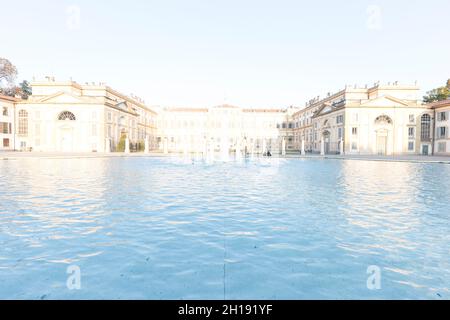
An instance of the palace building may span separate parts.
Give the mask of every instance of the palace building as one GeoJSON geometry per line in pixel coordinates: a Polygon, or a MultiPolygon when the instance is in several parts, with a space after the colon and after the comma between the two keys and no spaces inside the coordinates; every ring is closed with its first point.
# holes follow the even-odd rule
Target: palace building
{"type": "Polygon", "coordinates": [[[432,113],[429,107],[423,105],[419,99],[419,88],[415,85],[406,86],[395,83],[384,85],[376,84],[372,87],[347,87],[335,94],[330,94],[324,99],[315,98],[309,102],[305,108],[292,116],[295,123],[296,148],[301,151],[325,154],[360,154],[385,155],[432,154],[432,138],[431,123],[432,113]]]}
{"type": "Polygon", "coordinates": [[[147,107],[140,101],[122,94],[103,84],[89,84],[81,85],[73,81],[61,82],[49,77],[46,81],[32,82],[31,85],[33,94],[27,100],[17,101],[15,106],[17,115],[16,150],[70,152],[110,152],[116,149],[120,139],[123,135],[127,137],[130,144],[144,143],[148,140],[147,144],[155,146],[156,142],[156,112],[147,107]]]}
{"type": "Polygon", "coordinates": [[[324,98],[317,97],[307,102],[303,109],[292,107],[280,109],[243,108],[230,105],[221,105],[213,107],[177,108],[163,108],[149,107],[139,98],[122,94],[101,83],[79,84],[73,81],[56,81],[51,76],[42,81],[32,81],[32,94],[27,101],[0,95],[0,150],[67,152],[105,152],[142,150],[172,153],[244,152],[248,154],[263,154],[269,151],[274,155],[295,154],[306,154],[425,155],[450,155],[449,129],[450,121],[450,101],[424,105],[419,98],[420,91],[418,85],[401,85],[397,83],[379,84],[364,87],[348,86],[334,94],[329,94],[324,98]],[[120,143],[127,146],[124,150],[119,150],[120,143]]]}

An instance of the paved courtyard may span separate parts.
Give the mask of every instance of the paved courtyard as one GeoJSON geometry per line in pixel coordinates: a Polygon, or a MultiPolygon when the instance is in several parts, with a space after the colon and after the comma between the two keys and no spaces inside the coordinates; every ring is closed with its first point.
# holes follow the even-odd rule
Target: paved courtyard
{"type": "MultiPolygon", "coordinates": [[[[43,159],[47,158],[56,159],[79,158],[100,158],[123,157],[153,157],[174,156],[177,154],[165,154],[160,152],[140,153],[132,153],[128,154],[122,153],[70,153],[48,152],[18,152],[2,151],[0,154],[0,160],[34,159],[43,159]]],[[[450,157],[444,156],[427,156],[413,155],[407,156],[403,155],[395,156],[358,155],[331,155],[321,156],[317,154],[313,154],[302,156],[299,154],[290,153],[284,157],[288,158],[311,159],[330,159],[353,160],[378,161],[405,162],[438,163],[450,164],[450,157]]]]}

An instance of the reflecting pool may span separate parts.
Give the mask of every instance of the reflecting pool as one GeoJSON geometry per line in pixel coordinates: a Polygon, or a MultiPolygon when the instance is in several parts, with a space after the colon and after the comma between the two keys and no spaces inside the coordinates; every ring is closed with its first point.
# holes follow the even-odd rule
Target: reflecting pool
{"type": "Polygon", "coordinates": [[[450,299],[450,165],[337,160],[257,159],[253,161],[209,163],[172,158],[132,158],[61,159],[27,159],[0,161],[0,299],[316,299],[450,299]],[[79,275],[79,290],[70,285],[74,274],[79,275]],[[80,273],[72,273],[74,266],[80,273]]]}

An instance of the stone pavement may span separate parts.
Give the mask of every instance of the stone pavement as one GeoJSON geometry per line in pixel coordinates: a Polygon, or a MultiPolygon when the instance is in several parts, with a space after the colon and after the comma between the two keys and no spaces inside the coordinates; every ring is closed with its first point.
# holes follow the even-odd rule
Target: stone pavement
{"type": "MultiPolygon", "coordinates": [[[[106,158],[129,157],[166,157],[175,156],[175,154],[164,154],[160,152],[152,152],[147,154],[143,153],[132,153],[128,154],[122,153],[69,153],[47,152],[22,152],[0,151],[0,160],[36,159],[66,159],[89,158],[106,158]]],[[[331,155],[321,156],[317,154],[311,154],[303,156],[299,154],[291,153],[282,158],[295,159],[328,159],[351,160],[378,161],[401,162],[432,163],[439,163],[450,164],[450,156],[431,156],[411,155],[387,156],[365,155],[331,155]]]]}

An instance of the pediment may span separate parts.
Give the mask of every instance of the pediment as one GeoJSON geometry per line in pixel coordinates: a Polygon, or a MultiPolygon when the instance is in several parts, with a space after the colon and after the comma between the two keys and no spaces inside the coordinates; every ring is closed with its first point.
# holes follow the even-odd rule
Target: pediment
{"type": "Polygon", "coordinates": [[[79,96],[74,95],[67,92],[60,92],[50,96],[46,96],[36,102],[43,103],[59,103],[63,104],[78,103],[89,103],[96,102],[91,99],[79,96]]]}
{"type": "Polygon", "coordinates": [[[329,113],[335,110],[337,108],[329,103],[324,103],[318,110],[315,114],[315,116],[319,116],[323,114],[329,113]]]}
{"type": "Polygon", "coordinates": [[[321,113],[327,113],[332,111],[334,109],[330,106],[325,106],[321,111],[321,113]]]}
{"type": "Polygon", "coordinates": [[[410,105],[406,102],[400,99],[395,98],[391,96],[384,96],[374,99],[370,100],[361,104],[361,107],[387,107],[404,106],[408,106],[410,105]]]}

